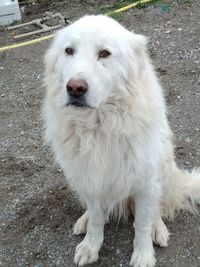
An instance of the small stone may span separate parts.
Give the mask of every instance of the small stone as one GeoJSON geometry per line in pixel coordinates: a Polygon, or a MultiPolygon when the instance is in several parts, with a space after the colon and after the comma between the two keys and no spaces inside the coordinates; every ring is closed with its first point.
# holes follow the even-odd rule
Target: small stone
{"type": "Polygon", "coordinates": [[[188,136],[185,140],[186,143],[191,143],[192,142],[190,138],[188,136]]]}
{"type": "Polygon", "coordinates": [[[190,162],[186,161],[183,163],[187,166],[191,165],[190,164],[190,162]]]}
{"type": "Polygon", "coordinates": [[[59,187],[59,190],[63,190],[66,189],[66,186],[63,186],[59,187]]]}
{"type": "Polygon", "coordinates": [[[118,256],[121,252],[117,247],[116,252],[116,253],[118,256]]]}

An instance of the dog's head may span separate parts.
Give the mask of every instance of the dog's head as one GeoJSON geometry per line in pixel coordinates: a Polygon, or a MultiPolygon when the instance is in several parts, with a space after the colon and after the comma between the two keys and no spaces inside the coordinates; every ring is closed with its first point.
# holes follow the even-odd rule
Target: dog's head
{"type": "Polygon", "coordinates": [[[80,19],[74,23],[58,32],[51,46],[46,55],[46,80],[49,94],[53,95],[62,106],[74,106],[80,108],[86,107],[97,108],[114,96],[122,94],[131,94],[128,84],[132,75],[131,80],[139,80],[144,68],[144,59],[146,38],[141,35],[135,34],[127,30],[116,21],[106,16],[98,15],[100,16],[87,16],[80,19]]]}

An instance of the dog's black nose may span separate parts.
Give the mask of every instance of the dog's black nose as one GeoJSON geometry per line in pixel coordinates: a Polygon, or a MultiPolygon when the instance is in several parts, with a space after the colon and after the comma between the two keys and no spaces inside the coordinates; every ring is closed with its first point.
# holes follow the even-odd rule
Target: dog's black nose
{"type": "Polygon", "coordinates": [[[85,80],[81,79],[78,80],[70,79],[68,83],[67,84],[66,89],[67,87],[67,91],[71,97],[76,98],[78,98],[82,96],[87,92],[88,86],[87,82],[85,80]]]}

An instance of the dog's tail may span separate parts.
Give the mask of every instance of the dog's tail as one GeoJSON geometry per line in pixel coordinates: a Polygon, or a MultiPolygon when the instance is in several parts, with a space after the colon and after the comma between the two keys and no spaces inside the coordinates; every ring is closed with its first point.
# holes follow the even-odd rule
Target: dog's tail
{"type": "Polygon", "coordinates": [[[173,218],[179,210],[185,210],[189,211],[193,213],[197,213],[198,209],[197,205],[200,204],[200,168],[194,169],[190,172],[181,170],[177,167],[175,162],[173,160],[170,165],[170,169],[168,168],[168,175],[165,168],[163,195],[163,215],[169,218],[173,218]]]}

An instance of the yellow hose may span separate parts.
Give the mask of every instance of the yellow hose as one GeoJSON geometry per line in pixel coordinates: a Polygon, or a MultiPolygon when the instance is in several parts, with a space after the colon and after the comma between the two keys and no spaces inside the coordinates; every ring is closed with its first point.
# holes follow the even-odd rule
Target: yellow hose
{"type": "Polygon", "coordinates": [[[30,45],[41,42],[42,41],[50,39],[55,35],[53,34],[46,36],[32,40],[21,43],[19,43],[3,47],[0,48],[0,52],[4,52],[4,51],[17,48],[30,45]]]}
{"type": "Polygon", "coordinates": [[[110,12],[105,15],[109,15],[123,12],[129,10],[131,8],[135,7],[139,4],[144,4],[152,1],[154,0],[142,0],[135,2],[126,6],[110,12]]]}
{"type": "MultiPolygon", "coordinates": [[[[30,45],[41,42],[41,41],[48,40],[54,37],[54,34],[53,34],[46,36],[32,40],[21,43],[13,44],[14,45],[9,45],[4,47],[0,47],[0,52],[2,52],[13,49],[30,45]]],[[[134,7],[138,5],[138,4],[142,4],[147,3],[153,1],[151,0],[142,0],[135,2],[126,6],[110,12],[105,14],[108,15],[109,15],[123,12],[129,10],[129,9],[134,7]]]]}

